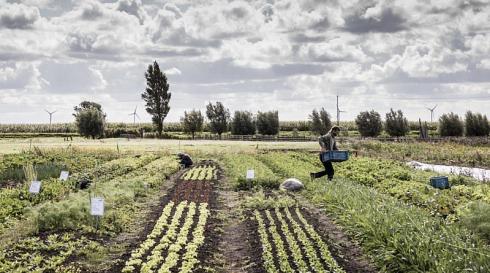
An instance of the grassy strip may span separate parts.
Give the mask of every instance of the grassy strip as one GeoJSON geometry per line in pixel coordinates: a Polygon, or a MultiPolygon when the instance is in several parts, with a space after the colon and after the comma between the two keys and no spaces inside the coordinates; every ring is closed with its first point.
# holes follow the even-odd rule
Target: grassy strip
{"type": "Polygon", "coordinates": [[[336,218],[338,222],[360,241],[364,249],[373,257],[380,268],[386,272],[433,272],[437,273],[450,272],[488,272],[490,268],[490,251],[486,245],[472,235],[466,230],[455,225],[448,225],[440,219],[432,217],[419,208],[408,206],[391,197],[379,193],[372,189],[346,180],[327,184],[316,181],[310,184],[307,196],[316,204],[322,206],[336,218]]]}
{"type": "Polygon", "coordinates": [[[233,182],[235,189],[249,189],[250,187],[279,188],[279,177],[275,175],[273,171],[260,161],[256,155],[248,154],[224,154],[222,157],[222,164],[225,168],[228,178],[233,182]],[[255,173],[255,178],[248,182],[246,178],[246,173],[248,169],[253,169],[255,173]]]}

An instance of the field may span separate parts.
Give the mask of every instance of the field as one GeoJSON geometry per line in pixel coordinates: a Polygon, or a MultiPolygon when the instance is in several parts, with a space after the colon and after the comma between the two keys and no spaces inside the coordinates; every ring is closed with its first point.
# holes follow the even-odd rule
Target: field
{"type": "Polygon", "coordinates": [[[489,168],[490,147],[450,143],[411,143],[345,142],[339,146],[355,151],[349,161],[335,164],[336,175],[332,183],[322,179],[310,180],[310,172],[321,170],[316,143],[221,141],[135,140],[119,139],[87,140],[75,137],[73,141],[66,142],[57,138],[13,139],[0,139],[0,272],[240,272],[258,273],[289,272],[490,272],[490,183],[450,174],[451,190],[441,190],[429,187],[429,179],[437,173],[412,170],[403,162],[410,160],[489,168]],[[305,190],[298,192],[288,192],[278,189],[281,182],[293,176],[305,183],[305,190]],[[192,156],[195,163],[192,168],[182,169],[174,154],[184,150],[192,156]],[[102,197],[104,201],[103,216],[91,216],[91,203],[94,197],[102,197]],[[41,191],[36,194],[28,192],[31,180],[41,180],[41,191]],[[70,171],[67,182],[59,179],[60,171],[70,171]],[[254,179],[246,179],[246,171],[254,169],[254,179]]]}

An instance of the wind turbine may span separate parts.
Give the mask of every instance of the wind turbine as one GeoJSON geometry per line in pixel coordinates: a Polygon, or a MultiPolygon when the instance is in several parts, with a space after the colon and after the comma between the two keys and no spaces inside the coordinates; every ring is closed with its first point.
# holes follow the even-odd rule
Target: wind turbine
{"type": "Polygon", "coordinates": [[[49,111],[45,109],[45,110],[49,115],[50,118],[49,119],[50,123],[49,121],[50,126],[52,123],[52,115],[58,111],[56,110],[52,112],[49,111]]]}
{"type": "Polygon", "coordinates": [[[136,122],[136,116],[139,120],[140,119],[139,115],[137,113],[137,107],[136,105],[134,112],[133,111],[130,115],[129,113],[130,117],[132,115],[133,117],[133,121],[135,125],[136,122]]]}
{"type": "Polygon", "coordinates": [[[336,106],[337,110],[337,126],[340,126],[340,113],[343,113],[347,111],[344,111],[340,110],[339,106],[339,102],[338,102],[339,97],[337,94],[337,108],[336,106]]]}
{"type": "Polygon", "coordinates": [[[425,109],[428,109],[431,113],[431,124],[433,121],[433,113],[436,108],[438,105],[437,104],[432,108],[425,107],[427,108],[425,109]]]}

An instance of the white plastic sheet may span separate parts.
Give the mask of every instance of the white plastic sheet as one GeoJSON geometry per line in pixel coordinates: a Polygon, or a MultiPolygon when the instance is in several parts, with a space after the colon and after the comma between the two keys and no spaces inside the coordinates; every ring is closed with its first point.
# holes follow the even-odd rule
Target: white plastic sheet
{"type": "Polygon", "coordinates": [[[475,168],[455,166],[439,165],[433,164],[429,164],[416,161],[411,161],[406,164],[416,169],[423,170],[428,170],[433,171],[438,173],[449,174],[469,176],[481,181],[490,182],[490,170],[483,169],[479,168],[475,168]]]}

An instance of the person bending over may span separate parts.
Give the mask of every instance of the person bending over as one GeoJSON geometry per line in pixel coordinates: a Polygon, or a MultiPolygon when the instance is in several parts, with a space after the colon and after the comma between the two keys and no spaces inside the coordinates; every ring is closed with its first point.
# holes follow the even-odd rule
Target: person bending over
{"type": "MultiPolygon", "coordinates": [[[[321,153],[333,150],[337,150],[336,142],[335,137],[340,133],[340,127],[336,126],[333,126],[328,133],[324,135],[319,137],[319,143],[321,147],[320,160],[322,159],[321,153]]],[[[334,175],[334,169],[331,161],[322,162],[323,166],[324,166],[325,170],[320,172],[314,173],[310,173],[311,179],[319,178],[328,175],[328,181],[332,180],[334,175]]]]}
{"type": "Polygon", "coordinates": [[[177,155],[180,160],[180,164],[183,165],[184,165],[185,168],[187,168],[193,165],[193,162],[191,158],[188,154],[182,153],[178,153],[178,155],[177,155]]]}

